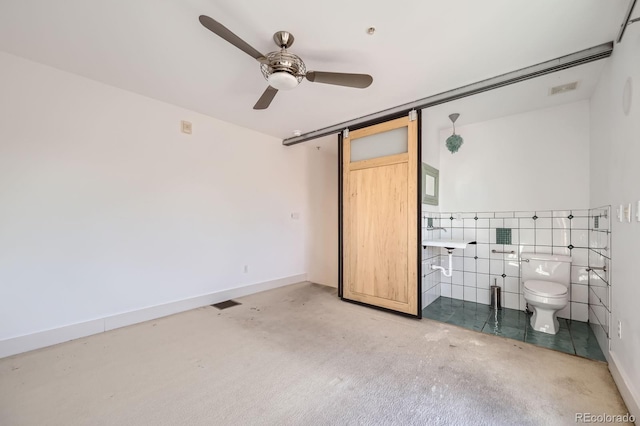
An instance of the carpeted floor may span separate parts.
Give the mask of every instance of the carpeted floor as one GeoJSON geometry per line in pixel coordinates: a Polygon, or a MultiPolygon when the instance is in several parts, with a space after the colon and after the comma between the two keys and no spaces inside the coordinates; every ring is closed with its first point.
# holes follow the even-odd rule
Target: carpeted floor
{"type": "Polygon", "coordinates": [[[4,426],[25,425],[185,425],[316,424],[521,425],[575,424],[575,412],[623,414],[627,411],[609,373],[606,364],[425,319],[415,320],[339,301],[334,288],[303,283],[237,299],[243,304],[222,310],[207,307],[0,360],[0,424],[4,426]]]}

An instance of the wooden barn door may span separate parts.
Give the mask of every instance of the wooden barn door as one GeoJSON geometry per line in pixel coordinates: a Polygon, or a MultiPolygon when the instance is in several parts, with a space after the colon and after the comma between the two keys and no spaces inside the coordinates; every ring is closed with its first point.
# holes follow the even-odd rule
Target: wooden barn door
{"type": "Polygon", "coordinates": [[[343,139],[342,167],[343,193],[343,229],[342,250],[343,254],[342,295],[344,299],[404,313],[419,316],[418,273],[418,150],[417,121],[404,117],[350,132],[343,139]]]}

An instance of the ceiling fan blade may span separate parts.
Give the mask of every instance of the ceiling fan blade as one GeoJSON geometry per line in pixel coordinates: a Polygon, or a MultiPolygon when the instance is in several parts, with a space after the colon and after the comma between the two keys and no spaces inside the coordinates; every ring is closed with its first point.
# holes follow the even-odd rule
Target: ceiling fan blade
{"type": "Polygon", "coordinates": [[[205,27],[220,37],[249,55],[261,62],[265,60],[265,56],[247,43],[223,25],[215,20],[205,15],[201,15],[199,18],[200,23],[205,27]]]}
{"type": "Polygon", "coordinates": [[[278,90],[270,86],[269,86],[262,95],[252,109],[260,110],[267,109],[274,98],[278,91],[278,90]]]}
{"type": "Polygon", "coordinates": [[[313,82],[358,88],[365,88],[371,85],[373,78],[367,74],[362,74],[340,73],[330,72],[308,71],[306,75],[307,80],[313,82]]]}

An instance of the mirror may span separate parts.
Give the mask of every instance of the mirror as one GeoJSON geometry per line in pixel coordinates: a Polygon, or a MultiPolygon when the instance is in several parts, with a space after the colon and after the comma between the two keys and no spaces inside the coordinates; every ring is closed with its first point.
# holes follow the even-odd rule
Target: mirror
{"type": "Polygon", "coordinates": [[[438,205],[439,201],[439,173],[438,169],[436,169],[425,163],[422,163],[422,202],[425,204],[434,205],[438,205]]]}

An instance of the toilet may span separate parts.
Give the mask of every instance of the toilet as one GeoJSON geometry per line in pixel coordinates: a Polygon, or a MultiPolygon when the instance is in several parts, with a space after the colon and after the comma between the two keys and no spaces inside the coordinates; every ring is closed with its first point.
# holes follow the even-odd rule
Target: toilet
{"type": "Polygon", "coordinates": [[[530,321],[534,330],[550,334],[557,334],[559,327],[559,323],[556,317],[558,311],[564,308],[569,302],[569,293],[571,273],[571,256],[531,253],[522,252],[521,257],[521,273],[524,298],[533,314],[530,321]]]}

